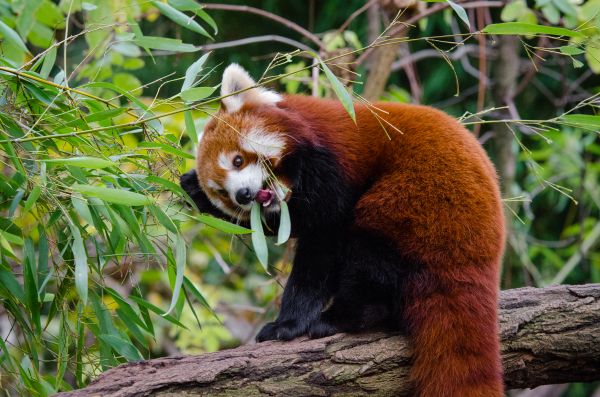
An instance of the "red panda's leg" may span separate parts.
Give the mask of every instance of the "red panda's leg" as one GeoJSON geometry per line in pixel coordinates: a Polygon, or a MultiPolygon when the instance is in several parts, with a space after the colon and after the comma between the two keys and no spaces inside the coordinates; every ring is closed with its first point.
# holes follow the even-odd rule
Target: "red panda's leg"
{"type": "Polygon", "coordinates": [[[323,324],[333,324],[343,332],[360,332],[368,329],[387,328],[397,329],[401,311],[403,284],[410,265],[398,266],[402,261],[396,249],[384,238],[374,234],[353,228],[344,234],[341,246],[336,258],[336,266],[339,270],[336,273],[337,284],[332,297],[321,316],[321,321],[313,323],[308,333],[309,337],[316,338],[327,336],[323,331],[323,324]]]}
{"type": "MultiPolygon", "coordinates": [[[[284,290],[280,312],[276,320],[264,326],[255,339],[259,342],[270,340],[290,340],[306,334],[311,326],[319,320],[322,311],[331,295],[334,267],[336,240],[330,240],[322,236],[312,238],[302,237],[298,239],[295,257],[291,273],[284,290]]],[[[321,324],[321,332],[329,335],[337,332],[337,328],[331,324],[321,324]]]]}
{"type": "MultiPolygon", "coordinates": [[[[479,282],[469,279],[468,271],[454,274],[437,270],[432,271],[426,267],[412,277],[406,285],[404,320],[408,328],[414,347],[414,358],[411,377],[416,386],[418,397],[504,397],[499,349],[497,317],[496,286],[488,282],[479,282]]],[[[475,274],[475,280],[481,280],[481,275],[475,274]]]]}

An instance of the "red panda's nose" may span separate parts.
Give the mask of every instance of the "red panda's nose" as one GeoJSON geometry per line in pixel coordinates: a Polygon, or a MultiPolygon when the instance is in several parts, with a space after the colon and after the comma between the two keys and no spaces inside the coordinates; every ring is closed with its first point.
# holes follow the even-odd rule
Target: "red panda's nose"
{"type": "Polygon", "coordinates": [[[249,188],[242,188],[237,191],[235,197],[236,201],[241,205],[245,205],[251,202],[253,198],[251,192],[249,188]]]}

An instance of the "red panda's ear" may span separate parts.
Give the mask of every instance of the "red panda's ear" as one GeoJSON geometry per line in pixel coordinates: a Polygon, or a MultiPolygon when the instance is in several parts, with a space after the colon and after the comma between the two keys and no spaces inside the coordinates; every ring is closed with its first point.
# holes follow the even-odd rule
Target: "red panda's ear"
{"type": "Polygon", "coordinates": [[[228,113],[233,113],[239,110],[244,104],[267,105],[274,105],[281,100],[281,96],[275,92],[260,87],[250,88],[256,85],[255,81],[250,77],[246,70],[237,64],[233,63],[228,66],[224,72],[221,87],[221,96],[227,96],[221,100],[224,107],[228,113]],[[249,89],[238,94],[230,95],[236,92],[244,89],[249,89]]]}

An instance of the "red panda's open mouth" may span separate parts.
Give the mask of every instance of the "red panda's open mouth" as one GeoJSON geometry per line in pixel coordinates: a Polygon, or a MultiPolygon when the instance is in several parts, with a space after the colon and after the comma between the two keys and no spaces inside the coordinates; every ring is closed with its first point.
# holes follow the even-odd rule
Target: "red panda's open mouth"
{"type": "Polygon", "coordinates": [[[255,197],[255,200],[264,207],[268,207],[273,202],[275,197],[275,193],[272,190],[268,189],[262,189],[257,192],[257,193],[255,197]]]}

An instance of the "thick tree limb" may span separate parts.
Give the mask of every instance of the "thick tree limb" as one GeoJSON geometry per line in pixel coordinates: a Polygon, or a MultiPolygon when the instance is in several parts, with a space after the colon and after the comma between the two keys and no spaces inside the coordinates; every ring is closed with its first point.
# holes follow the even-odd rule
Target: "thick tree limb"
{"type": "MultiPolygon", "coordinates": [[[[170,357],[123,365],[107,372],[85,389],[61,394],[62,397],[89,396],[205,396],[309,396],[409,396],[412,387],[407,379],[411,358],[411,346],[405,337],[379,333],[358,335],[338,335],[316,340],[299,340],[287,343],[269,342],[200,356],[170,357]]],[[[506,388],[524,388],[547,384],[600,379],[600,283],[578,286],[557,286],[540,289],[530,288],[515,289],[501,292],[500,323],[506,388]]]]}

